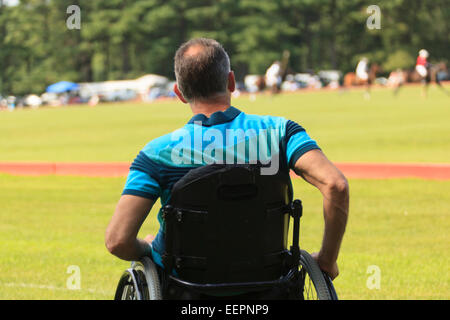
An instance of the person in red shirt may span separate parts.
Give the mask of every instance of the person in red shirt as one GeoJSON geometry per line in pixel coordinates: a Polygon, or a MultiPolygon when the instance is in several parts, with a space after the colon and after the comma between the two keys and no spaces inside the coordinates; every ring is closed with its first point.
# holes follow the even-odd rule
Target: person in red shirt
{"type": "Polygon", "coordinates": [[[429,56],[429,54],[427,50],[423,49],[419,51],[419,55],[417,59],[416,66],[416,68],[415,68],[417,72],[422,78],[426,78],[428,75],[428,64],[427,59],[429,56]]]}

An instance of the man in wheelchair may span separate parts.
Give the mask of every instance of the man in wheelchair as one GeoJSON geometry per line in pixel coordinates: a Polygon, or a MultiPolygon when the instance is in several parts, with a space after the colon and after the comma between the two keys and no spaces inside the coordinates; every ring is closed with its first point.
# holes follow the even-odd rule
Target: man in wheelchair
{"type": "Polygon", "coordinates": [[[294,299],[303,297],[306,279],[311,280],[319,297],[333,298],[331,282],[339,273],[336,261],[347,222],[349,202],[348,183],[342,173],[333,165],[301,126],[295,122],[280,117],[249,115],[231,106],[231,95],[235,88],[235,80],[227,53],[216,40],[200,38],[184,43],[175,54],[175,73],[177,82],[173,89],[182,102],[190,105],[194,116],[184,127],[149,142],[138,155],[131,166],[124,190],[106,232],[105,245],[112,254],[122,259],[134,262],[121,279],[115,298],[125,298],[129,295],[135,298],[198,299],[226,297],[260,299],[294,299]],[[301,201],[294,199],[289,174],[291,169],[322,192],[325,226],[321,250],[311,255],[299,250],[299,220],[302,213],[301,201]],[[137,239],[138,231],[158,197],[162,206],[158,214],[160,229],[155,238],[137,239]],[[293,217],[293,236],[292,245],[288,251],[289,218],[293,217]]]}

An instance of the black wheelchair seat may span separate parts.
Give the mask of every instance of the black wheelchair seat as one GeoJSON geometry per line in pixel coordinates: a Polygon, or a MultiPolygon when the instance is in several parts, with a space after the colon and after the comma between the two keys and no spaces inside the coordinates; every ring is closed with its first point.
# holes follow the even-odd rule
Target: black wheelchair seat
{"type": "Polygon", "coordinates": [[[261,175],[261,165],[228,165],[214,164],[192,170],[174,185],[168,205],[163,208],[163,217],[165,225],[165,252],[163,256],[163,263],[166,271],[171,270],[170,279],[179,285],[202,292],[224,292],[236,290],[256,291],[288,283],[297,273],[299,264],[298,227],[302,209],[300,201],[292,201],[293,194],[289,174],[281,172],[275,175],[261,175]],[[289,222],[290,216],[294,216],[294,243],[291,250],[287,250],[289,222]]]}

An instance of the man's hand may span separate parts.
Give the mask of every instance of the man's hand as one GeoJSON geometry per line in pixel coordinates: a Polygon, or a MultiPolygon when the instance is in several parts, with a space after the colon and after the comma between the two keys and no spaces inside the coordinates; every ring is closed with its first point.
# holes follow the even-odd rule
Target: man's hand
{"type": "Polygon", "coordinates": [[[322,259],[321,258],[319,253],[315,252],[310,255],[316,260],[321,270],[328,274],[333,281],[339,274],[339,271],[338,266],[336,262],[332,263],[328,263],[322,259]]]}

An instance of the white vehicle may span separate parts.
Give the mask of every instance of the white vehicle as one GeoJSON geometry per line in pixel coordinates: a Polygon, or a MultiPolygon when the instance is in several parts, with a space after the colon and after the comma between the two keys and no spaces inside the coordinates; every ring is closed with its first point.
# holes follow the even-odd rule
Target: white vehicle
{"type": "Polygon", "coordinates": [[[42,99],[38,96],[33,94],[27,96],[24,101],[25,103],[25,105],[29,106],[32,108],[37,108],[42,105],[42,99]]]}
{"type": "Polygon", "coordinates": [[[169,82],[168,78],[157,75],[149,74],[133,80],[123,80],[88,83],[80,83],[80,97],[86,100],[93,96],[98,95],[102,97],[102,100],[109,101],[123,101],[133,99],[138,96],[147,95],[150,89],[156,86],[165,86],[169,82]]]}

